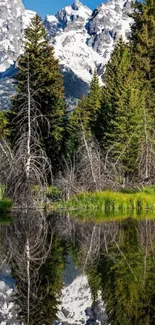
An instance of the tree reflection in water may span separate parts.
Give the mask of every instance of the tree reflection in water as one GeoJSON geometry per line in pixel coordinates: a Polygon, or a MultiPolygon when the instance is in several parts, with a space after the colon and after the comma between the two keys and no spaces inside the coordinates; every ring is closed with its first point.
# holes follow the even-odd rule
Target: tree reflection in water
{"type": "Polygon", "coordinates": [[[56,234],[55,227],[52,223],[52,220],[43,213],[31,210],[26,212],[20,211],[14,215],[12,224],[8,226],[6,231],[7,245],[10,257],[10,264],[13,277],[16,279],[16,285],[14,295],[14,301],[17,307],[18,317],[24,324],[51,324],[55,320],[58,306],[59,297],[61,293],[62,283],[62,274],[64,266],[64,252],[62,248],[61,241],[56,234]]]}
{"type": "Polygon", "coordinates": [[[6,227],[5,244],[13,276],[16,280],[16,284],[13,297],[15,303],[17,307],[18,319],[25,325],[51,325],[56,318],[61,297],[61,290],[63,286],[63,272],[65,267],[66,255],[72,255],[75,264],[83,273],[87,275],[92,294],[93,302],[93,306],[95,305],[99,291],[101,293],[108,317],[107,324],[134,325],[142,325],[155,324],[155,221],[147,219],[142,220],[127,218],[122,221],[109,221],[97,223],[89,218],[83,221],[77,218],[70,218],[68,214],[56,214],[48,215],[37,211],[29,210],[31,211],[19,212],[14,214],[12,223],[6,227]]]}

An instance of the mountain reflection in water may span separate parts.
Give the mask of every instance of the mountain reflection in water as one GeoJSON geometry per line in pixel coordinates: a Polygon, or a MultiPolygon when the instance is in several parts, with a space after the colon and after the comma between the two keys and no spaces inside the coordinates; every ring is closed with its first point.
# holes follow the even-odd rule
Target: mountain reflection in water
{"type": "MultiPolygon", "coordinates": [[[[68,214],[54,213],[50,215],[37,211],[30,210],[15,212],[11,219],[7,218],[8,225],[5,221],[5,216],[0,218],[0,255],[1,275],[0,280],[6,276],[6,270],[10,269],[12,277],[16,280],[14,291],[11,297],[16,313],[16,321],[8,324],[41,325],[51,325],[56,321],[61,302],[63,285],[70,285],[81,273],[87,277],[92,297],[91,314],[86,319],[74,321],[74,324],[93,324],[144,325],[155,324],[155,221],[148,218],[121,218],[103,218],[103,221],[88,216],[82,219],[77,215],[71,218],[68,214]],[[99,294],[102,299],[107,316],[98,318],[96,306],[99,294]],[[75,262],[71,269],[72,274],[68,273],[68,263],[70,259],[75,262]],[[67,283],[64,284],[64,274],[67,283]]],[[[0,315],[0,323],[5,320],[1,310],[0,315]]],[[[65,319],[70,318],[66,311],[65,319]]],[[[62,325],[67,323],[60,319],[62,325]]],[[[76,301],[72,301],[76,309],[76,301]]]]}

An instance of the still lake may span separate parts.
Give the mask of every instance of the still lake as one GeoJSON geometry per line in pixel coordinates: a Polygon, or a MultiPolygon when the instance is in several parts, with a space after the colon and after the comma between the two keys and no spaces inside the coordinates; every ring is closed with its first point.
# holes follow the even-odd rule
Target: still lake
{"type": "Polygon", "coordinates": [[[73,325],[83,324],[92,325],[98,324],[109,325],[144,325],[155,324],[155,216],[149,212],[137,215],[117,215],[103,216],[98,213],[92,213],[84,211],[46,213],[41,211],[15,211],[11,216],[0,215],[0,325],[50,325],[54,324],[73,325]]]}

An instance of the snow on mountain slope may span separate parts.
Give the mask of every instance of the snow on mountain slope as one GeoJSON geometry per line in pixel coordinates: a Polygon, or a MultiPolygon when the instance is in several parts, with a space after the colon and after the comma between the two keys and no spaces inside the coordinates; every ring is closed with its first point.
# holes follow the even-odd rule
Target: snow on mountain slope
{"type": "Polygon", "coordinates": [[[21,0],[14,0],[10,1],[6,0],[0,0],[0,71],[5,71],[13,62],[16,59],[20,52],[20,44],[22,25],[22,16],[24,12],[24,7],[21,0]]]}
{"type": "Polygon", "coordinates": [[[23,29],[28,25],[33,14],[33,12],[31,11],[26,11],[21,0],[0,0],[0,72],[3,72],[7,70],[14,63],[21,52],[21,41],[23,33],[23,29]]]}
{"type": "Polygon", "coordinates": [[[25,9],[21,0],[0,0],[0,110],[9,107],[9,98],[15,91],[13,83],[11,78],[16,72],[16,66],[15,64],[16,60],[22,51],[22,42],[21,42],[23,35],[24,28],[28,26],[30,22],[30,19],[34,16],[34,12],[29,10],[25,10],[25,9]]]}
{"type": "Polygon", "coordinates": [[[93,12],[79,1],[75,0],[73,4],[59,11],[56,16],[47,16],[45,20],[45,25],[51,38],[51,42],[54,46],[55,50],[55,54],[59,59],[64,71],[69,69],[77,76],[86,83],[90,83],[95,68],[100,76],[102,74],[116,43],[121,35],[126,40],[129,33],[132,20],[128,15],[131,11],[131,0],[114,0],[104,3],[97,7],[93,12]]]}
{"type": "Polygon", "coordinates": [[[91,324],[105,325],[107,324],[107,318],[103,304],[99,296],[99,298],[94,309],[92,306],[92,302],[90,289],[88,283],[87,277],[83,275],[79,275],[74,279],[72,283],[64,287],[62,291],[62,299],[58,316],[61,324],[70,325],[74,324],[75,325],[87,324],[87,325],[91,324]]]}

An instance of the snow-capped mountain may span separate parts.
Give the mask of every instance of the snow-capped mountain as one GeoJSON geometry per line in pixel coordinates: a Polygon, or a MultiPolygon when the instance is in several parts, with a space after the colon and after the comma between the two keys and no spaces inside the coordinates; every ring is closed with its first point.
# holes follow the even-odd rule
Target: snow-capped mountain
{"type": "Polygon", "coordinates": [[[126,40],[130,30],[130,25],[132,24],[132,20],[128,15],[131,10],[131,0],[115,0],[104,3],[97,7],[93,12],[77,0],[70,6],[68,6],[61,10],[54,16],[47,16],[45,20],[45,25],[48,31],[51,41],[55,48],[55,55],[59,58],[64,70],[65,71],[69,69],[79,78],[88,84],[92,80],[92,75],[95,69],[97,70],[99,75],[103,74],[104,68],[110,57],[111,52],[114,48],[115,44],[121,36],[126,40]]]}
{"type": "MultiPolygon", "coordinates": [[[[75,0],[72,5],[66,7],[60,10],[55,16],[47,15],[44,21],[51,43],[55,49],[55,54],[61,65],[64,76],[65,89],[67,97],[79,98],[88,91],[89,86],[94,70],[98,71],[99,77],[103,74],[106,64],[117,41],[121,35],[125,40],[130,32],[132,20],[128,15],[131,11],[131,0],[112,0],[101,4],[92,12],[88,7],[82,4],[79,0],[75,0]]],[[[24,8],[21,0],[0,0],[0,27],[1,31],[0,40],[0,95],[6,99],[2,101],[3,109],[6,104],[6,100],[8,97],[10,86],[10,80],[8,81],[7,77],[12,76],[14,68],[14,63],[19,55],[22,51],[22,40],[24,28],[29,24],[30,19],[35,13],[24,8]]]]}

